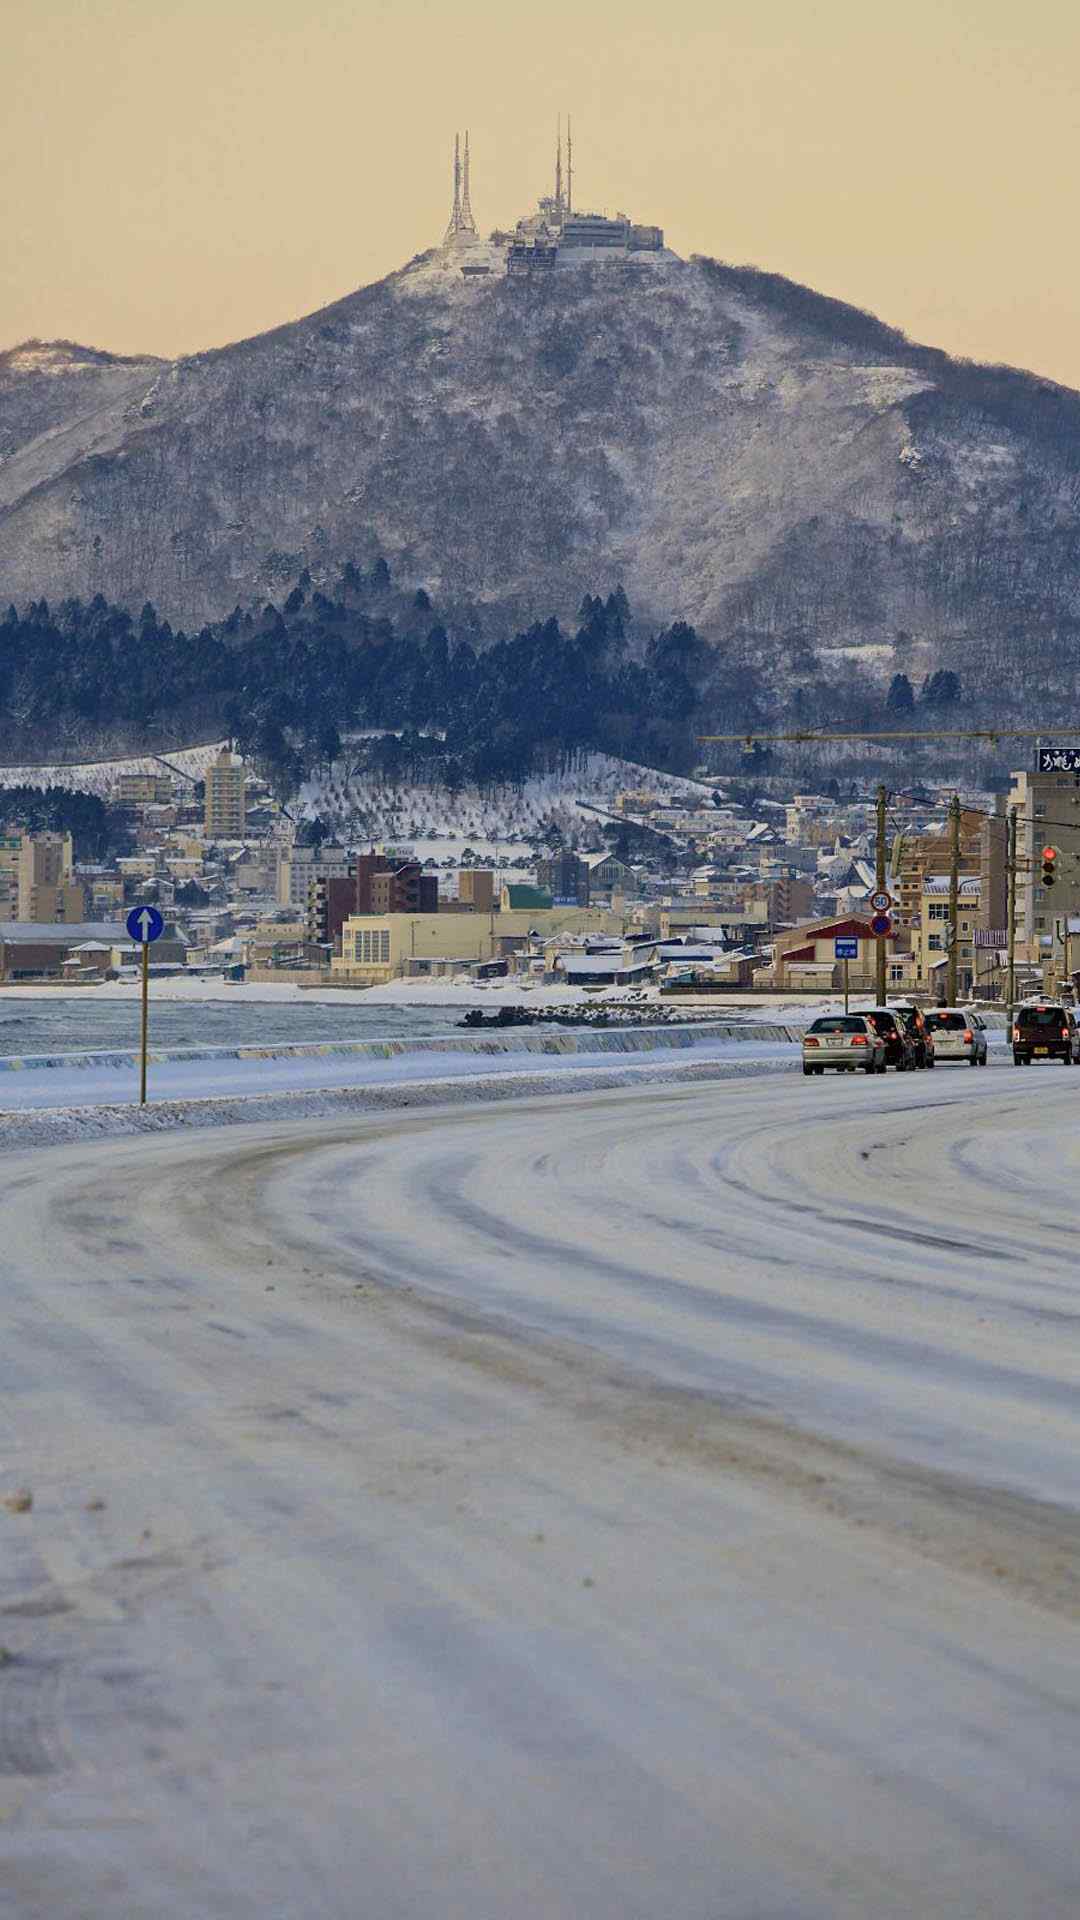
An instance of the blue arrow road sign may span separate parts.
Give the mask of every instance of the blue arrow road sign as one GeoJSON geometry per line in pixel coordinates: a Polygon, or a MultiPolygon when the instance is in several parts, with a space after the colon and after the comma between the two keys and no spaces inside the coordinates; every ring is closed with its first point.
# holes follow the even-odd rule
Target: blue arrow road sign
{"type": "Polygon", "coordinates": [[[157,908],[150,906],[134,907],[127,916],[126,921],[127,932],[133,941],[140,944],[146,944],[156,941],[164,931],[163,917],[157,908]]]}
{"type": "Polygon", "coordinates": [[[836,936],[834,940],[836,960],[851,960],[858,958],[858,938],[854,936],[836,936]]]}

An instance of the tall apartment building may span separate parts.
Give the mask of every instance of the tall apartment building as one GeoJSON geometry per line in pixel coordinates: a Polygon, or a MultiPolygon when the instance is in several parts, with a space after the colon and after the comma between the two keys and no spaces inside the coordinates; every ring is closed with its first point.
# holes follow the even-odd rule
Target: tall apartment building
{"type": "Polygon", "coordinates": [[[1035,965],[1051,952],[1056,924],[1080,914],[1080,776],[1069,773],[1033,773],[1014,772],[1007,804],[1017,815],[1017,946],[1020,957],[1035,965]],[[1057,877],[1053,889],[1044,889],[1041,883],[1041,851],[1045,844],[1058,849],[1057,877]]]}
{"type": "MultiPolygon", "coordinates": [[[[1003,931],[1006,921],[1007,893],[1007,819],[1004,812],[989,814],[973,809],[961,809],[959,839],[960,871],[980,880],[975,924],[981,929],[1003,931]]],[[[888,887],[895,897],[901,925],[911,927],[920,923],[924,906],[924,886],[927,879],[949,875],[951,860],[951,833],[945,832],[904,835],[894,853],[894,871],[888,887]]]]}
{"type": "Polygon", "coordinates": [[[206,836],[211,839],[234,839],[243,837],[246,825],[245,798],[246,779],[243,763],[227,749],[223,749],[207,771],[205,781],[205,807],[204,822],[206,836]]]}
{"type": "Polygon", "coordinates": [[[19,832],[0,832],[0,920],[14,920],[18,913],[19,862],[23,834],[19,832]]]}
{"type": "Polygon", "coordinates": [[[47,833],[37,835],[21,834],[19,852],[17,917],[20,921],[44,923],[79,922],[85,919],[85,897],[83,888],[75,883],[72,876],[72,840],[70,834],[47,833]]]}

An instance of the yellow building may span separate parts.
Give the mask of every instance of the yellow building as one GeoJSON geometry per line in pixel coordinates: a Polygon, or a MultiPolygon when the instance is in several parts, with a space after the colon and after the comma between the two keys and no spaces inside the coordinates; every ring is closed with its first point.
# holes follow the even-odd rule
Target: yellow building
{"type": "Polygon", "coordinates": [[[37,835],[22,834],[18,867],[18,901],[17,918],[21,921],[45,924],[81,922],[85,917],[85,897],[83,889],[73,881],[72,839],[70,834],[46,833],[37,835]]]}
{"type": "Polygon", "coordinates": [[[375,984],[401,976],[413,961],[456,960],[465,965],[506,955],[535,932],[541,940],[558,932],[623,933],[624,916],[618,912],[567,906],[492,913],[446,911],[433,914],[352,915],[343,923],[341,955],[333,958],[330,967],[335,978],[355,979],[362,984],[375,984]]]}
{"type": "Polygon", "coordinates": [[[19,865],[22,841],[21,832],[0,833],[0,919],[13,919],[17,917],[18,909],[19,865]]]}
{"type": "MultiPolygon", "coordinates": [[[[948,965],[950,930],[950,884],[947,876],[931,875],[924,878],[919,912],[912,927],[911,936],[917,986],[940,1000],[945,994],[948,965]]],[[[956,950],[958,999],[965,1000],[977,993],[976,964],[981,957],[986,974],[991,972],[993,955],[975,946],[975,931],[980,925],[982,882],[979,875],[965,874],[959,877],[956,950]]]]}
{"type": "Polygon", "coordinates": [[[224,747],[217,758],[207,770],[205,781],[205,834],[210,839],[235,839],[243,837],[246,822],[245,803],[245,774],[243,763],[224,747]]]}

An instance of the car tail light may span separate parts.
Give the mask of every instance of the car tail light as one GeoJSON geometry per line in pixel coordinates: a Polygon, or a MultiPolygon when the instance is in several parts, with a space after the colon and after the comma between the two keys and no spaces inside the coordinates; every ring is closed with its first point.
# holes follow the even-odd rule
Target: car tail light
{"type": "Polygon", "coordinates": [[[806,1037],[804,1040],[804,1047],[818,1047],[820,1043],[816,1037],[806,1037]]]}
{"type": "Polygon", "coordinates": [[[973,1043],[974,1036],[972,1030],[965,1030],[963,1037],[964,1043],[969,1044],[973,1043]]]}
{"type": "Polygon", "coordinates": [[[1063,1027],[1061,1031],[1061,1038],[1068,1041],[1069,1035],[1069,1030],[1067,1027],[1063,1027]]]}
{"type": "Polygon", "coordinates": [[[1020,1029],[1018,1026],[1013,1028],[1013,1042],[1019,1042],[1021,1037],[1020,1029]]]}
{"type": "Polygon", "coordinates": [[[852,1046],[866,1046],[868,1042],[865,1035],[853,1035],[851,1041],[852,1046]]]}

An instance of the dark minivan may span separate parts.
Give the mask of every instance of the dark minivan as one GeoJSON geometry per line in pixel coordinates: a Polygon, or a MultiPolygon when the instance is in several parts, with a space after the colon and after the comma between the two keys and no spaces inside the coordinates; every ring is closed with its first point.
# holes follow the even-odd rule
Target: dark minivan
{"type": "Polygon", "coordinates": [[[1056,1003],[1032,1003],[1019,1006],[1014,1013],[1012,1036],[1014,1065],[1028,1065],[1034,1059],[1057,1059],[1066,1064],[1080,1064],[1080,1033],[1073,1010],[1056,1003]]]}

